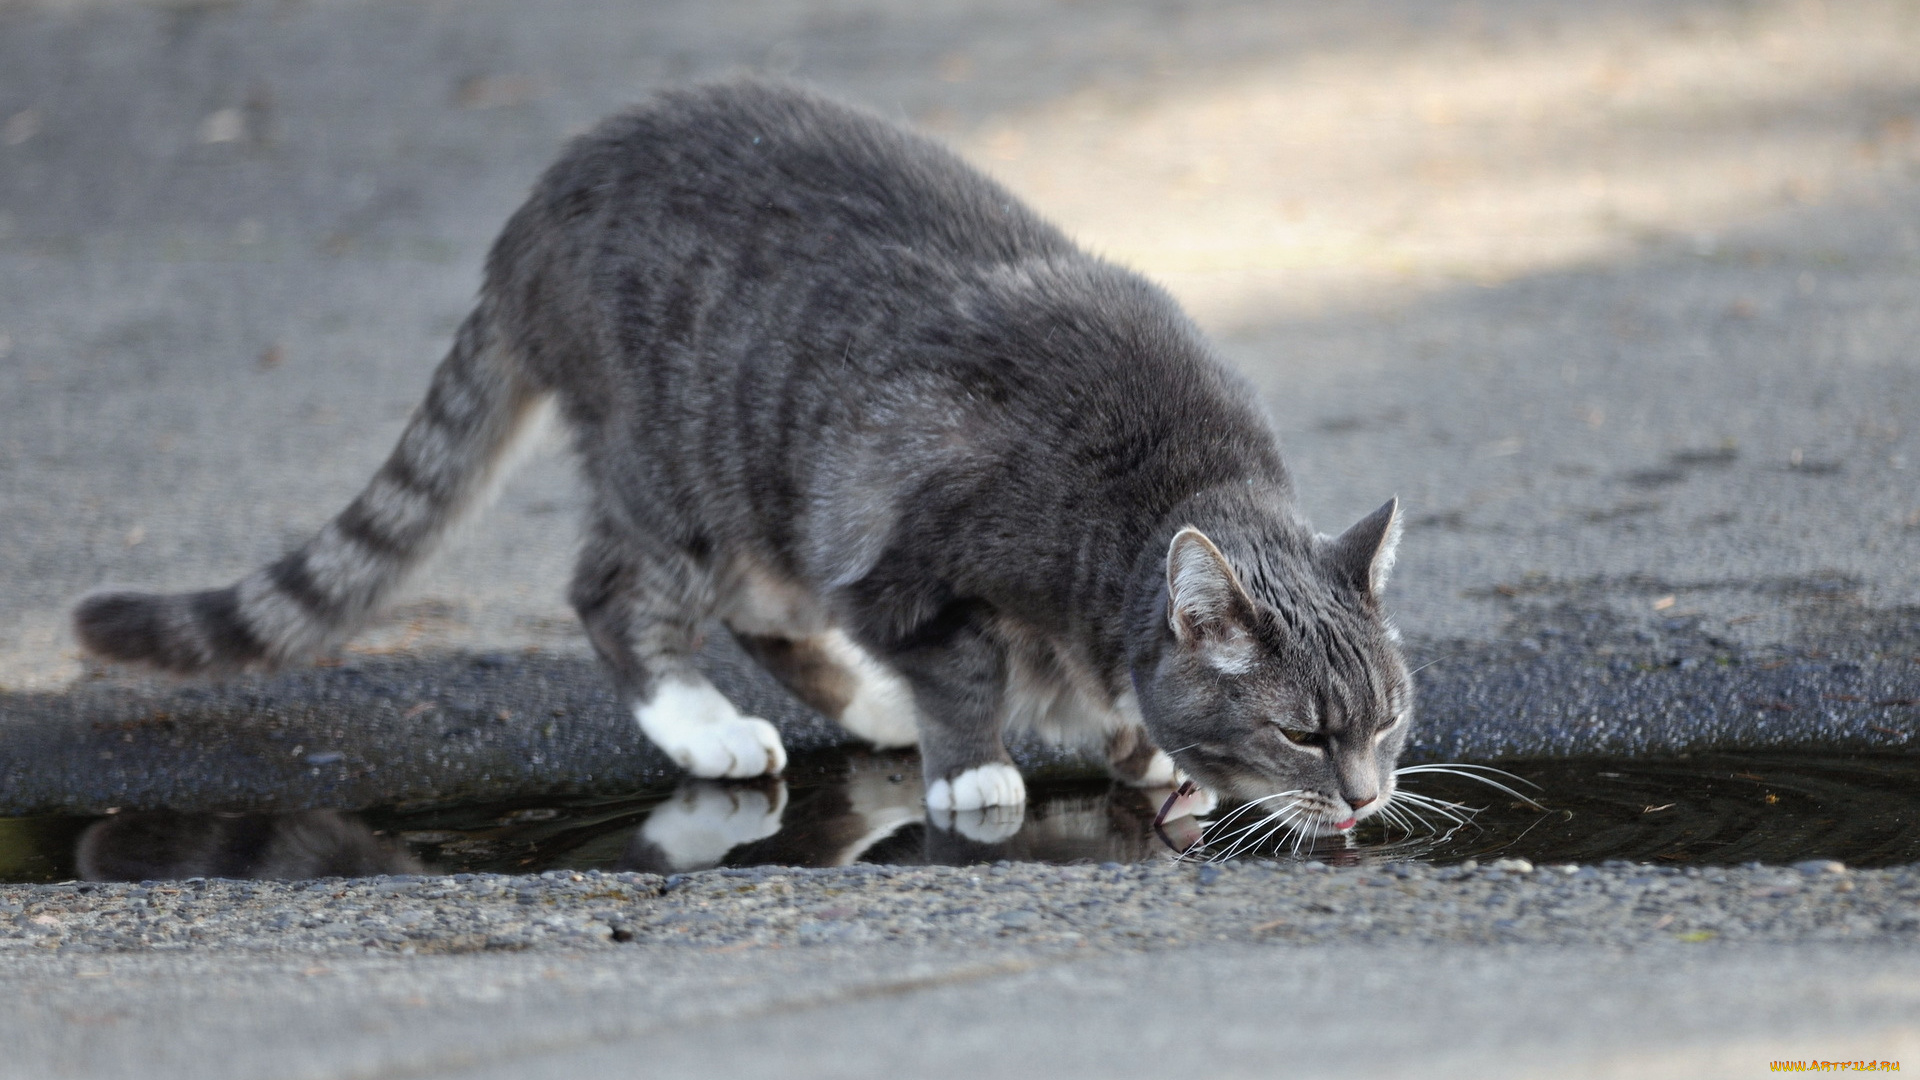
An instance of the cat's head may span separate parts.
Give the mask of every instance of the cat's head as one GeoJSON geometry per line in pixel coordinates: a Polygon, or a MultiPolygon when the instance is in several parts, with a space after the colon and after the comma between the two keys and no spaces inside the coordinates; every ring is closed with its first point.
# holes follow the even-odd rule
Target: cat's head
{"type": "Polygon", "coordinates": [[[1391,501],[1335,539],[1292,531],[1279,535],[1220,535],[1233,560],[1214,541],[1192,526],[1177,531],[1165,555],[1164,627],[1155,627],[1156,647],[1135,659],[1134,676],[1140,706],[1150,734],[1196,782],[1226,799],[1271,799],[1263,809],[1285,816],[1289,826],[1314,835],[1332,834],[1385,807],[1394,794],[1394,769],[1412,721],[1412,683],[1395,632],[1379,602],[1399,538],[1398,501],[1391,501]]]}

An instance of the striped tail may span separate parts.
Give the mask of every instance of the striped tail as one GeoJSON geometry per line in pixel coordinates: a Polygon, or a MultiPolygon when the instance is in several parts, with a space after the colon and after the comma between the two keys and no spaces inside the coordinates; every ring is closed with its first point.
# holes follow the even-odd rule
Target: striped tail
{"type": "Polygon", "coordinates": [[[309,657],[358,630],[409,572],[422,563],[455,522],[486,499],[519,437],[531,429],[547,398],[528,385],[510,349],[502,343],[485,301],[464,323],[392,454],[357,498],[302,547],[228,587],[173,595],[108,591],[84,597],[74,612],[76,633],[83,646],[96,656],[183,674],[265,667],[309,657]]]}

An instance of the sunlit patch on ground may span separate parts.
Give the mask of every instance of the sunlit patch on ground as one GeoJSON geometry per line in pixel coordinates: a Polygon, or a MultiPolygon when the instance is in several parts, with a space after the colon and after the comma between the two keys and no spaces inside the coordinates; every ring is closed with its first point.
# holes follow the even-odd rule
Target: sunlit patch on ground
{"type": "Polygon", "coordinates": [[[1626,255],[1649,240],[1676,239],[1710,251],[1717,233],[1782,206],[1872,196],[1878,183],[1911,180],[1920,166],[1920,9],[1896,0],[1837,0],[1710,11],[1661,8],[1588,21],[1508,20],[1496,32],[1465,18],[1449,31],[1375,35],[1367,44],[1160,76],[1147,87],[1094,88],[986,123],[962,138],[963,148],[1089,246],[1164,281],[1203,320],[1225,327],[1373,296],[1377,291],[1503,281],[1519,275],[1626,255]]]}

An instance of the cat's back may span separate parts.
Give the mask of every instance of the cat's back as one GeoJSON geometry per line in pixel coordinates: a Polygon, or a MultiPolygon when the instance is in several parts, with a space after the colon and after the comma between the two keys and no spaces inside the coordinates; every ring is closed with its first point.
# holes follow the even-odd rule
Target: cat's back
{"type": "Polygon", "coordinates": [[[1070,252],[1071,242],[995,182],[941,145],[872,114],[791,85],[738,80],[667,91],[606,121],[576,140],[543,178],[533,195],[547,226],[575,224],[604,251],[635,252],[637,237],[681,255],[683,245],[705,244],[707,253],[773,251],[789,256],[826,257],[906,250],[928,257],[992,263],[1070,252]]]}

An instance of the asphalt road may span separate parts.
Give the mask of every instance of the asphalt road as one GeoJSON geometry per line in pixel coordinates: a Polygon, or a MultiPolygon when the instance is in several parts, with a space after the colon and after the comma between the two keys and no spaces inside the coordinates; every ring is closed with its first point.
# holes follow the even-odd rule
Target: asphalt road
{"type": "MultiPolygon", "coordinates": [[[[1920,713],[1872,704],[1920,694],[1920,54],[1920,17],[1904,3],[1019,3],[551,3],[310,0],[168,3],[10,0],[0,13],[0,798],[13,811],[151,804],[343,805],[456,791],[629,784],[664,775],[613,709],[562,599],[579,497],[557,448],[533,461],[490,515],[334,666],[218,686],[174,686],[83,668],[64,627],[72,598],[104,582],[180,588],[226,581],[308,534],[355,491],[385,453],[472,295],[491,235],[567,135],[659,84],[750,71],[802,78],[946,136],[1096,248],[1168,281],[1264,394],[1313,518],[1331,532],[1398,492],[1412,520],[1391,594],[1425,680],[1422,753],[1447,756],[1752,745],[1909,747],[1920,713]],[[317,777],[254,751],[317,734],[383,769],[317,777]],[[505,713],[501,731],[462,743],[447,731],[505,713]]],[[[340,955],[326,984],[288,956],[124,948],[109,956],[0,955],[35,1053],[20,1075],[186,1074],[199,1054],[285,1075],[465,1075],[802,1063],[805,1071],[953,1072],[993,1058],[1051,1072],[1119,1071],[1161,1054],[1199,1069],[1363,1073],[1759,1073],[1770,1056],[1887,1057],[1914,1046],[1912,934],[1888,931],[1872,951],[1825,942],[1807,934],[1698,956],[1625,938],[1615,947],[1156,944],[1014,971],[976,965],[1038,963],[1016,943],[977,953],[842,945],[806,964],[669,948],[404,959],[340,955]],[[581,1001],[606,1012],[702,1018],[587,1029],[581,1001]],[[480,1027],[519,1049],[500,1062],[460,1049],[480,1027]],[[511,986],[474,1013],[454,987],[511,986]]],[[[716,654],[727,685],[817,741],[829,735],[716,654]]]]}

